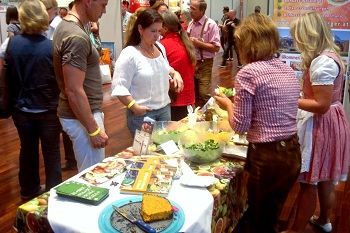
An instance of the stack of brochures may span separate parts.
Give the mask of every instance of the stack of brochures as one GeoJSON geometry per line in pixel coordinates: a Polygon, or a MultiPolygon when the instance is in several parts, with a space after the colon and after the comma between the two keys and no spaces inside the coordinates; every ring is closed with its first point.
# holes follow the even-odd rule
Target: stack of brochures
{"type": "Polygon", "coordinates": [[[168,164],[164,162],[164,159],[154,157],[154,158],[143,159],[135,160],[127,170],[124,178],[121,184],[120,188],[120,192],[123,193],[135,194],[150,193],[158,194],[166,196],[169,192],[172,186],[173,178],[177,171],[177,167],[168,164]]]}

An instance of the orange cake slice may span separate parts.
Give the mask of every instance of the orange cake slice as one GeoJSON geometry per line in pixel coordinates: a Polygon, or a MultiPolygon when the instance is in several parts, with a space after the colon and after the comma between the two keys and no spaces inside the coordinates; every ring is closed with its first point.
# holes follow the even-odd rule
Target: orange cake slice
{"type": "Polygon", "coordinates": [[[165,198],[157,195],[149,194],[143,194],[142,202],[141,207],[141,214],[144,221],[145,222],[150,222],[169,219],[172,217],[173,211],[171,203],[165,198]]]}

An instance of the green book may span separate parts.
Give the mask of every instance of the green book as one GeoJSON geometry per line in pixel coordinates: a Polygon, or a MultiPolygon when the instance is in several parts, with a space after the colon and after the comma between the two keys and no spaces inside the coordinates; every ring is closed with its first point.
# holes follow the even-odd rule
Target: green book
{"type": "Polygon", "coordinates": [[[97,205],[100,203],[109,196],[109,189],[85,184],[79,182],[73,181],[67,181],[56,188],[56,192],[58,196],[60,196],[74,200],[78,202],[95,205],[97,205]]]}

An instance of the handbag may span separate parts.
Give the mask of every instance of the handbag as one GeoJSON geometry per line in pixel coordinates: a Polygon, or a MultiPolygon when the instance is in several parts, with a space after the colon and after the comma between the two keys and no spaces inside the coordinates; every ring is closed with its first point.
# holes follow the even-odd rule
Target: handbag
{"type": "Polygon", "coordinates": [[[102,83],[103,84],[111,83],[111,73],[110,68],[108,64],[102,64],[104,63],[100,64],[100,69],[101,73],[102,83]]]}
{"type": "MultiPolygon", "coordinates": [[[[178,96],[178,92],[176,92],[176,88],[175,88],[173,79],[169,76],[169,89],[168,94],[171,101],[171,103],[175,103],[177,100],[178,96]]],[[[165,58],[163,53],[159,46],[156,43],[154,44],[160,52],[162,54],[163,58],[165,58]]]]}
{"type": "Polygon", "coordinates": [[[12,114],[11,97],[10,88],[9,77],[7,67],[8,69],[8,50],[10,42],[10,39],[9,39],[5,54],[3,61],[3,64],[0,77],[0,117],[1,119],[5,119],[9,118],[12,114]]]}
{"type": "Polygon", "coordinates": [[[176,92],[176,89],[174,85],[174,80],[173,82],[172,78],[169,78],[169,87],[170,87],[168,92],[169,98],[170,96],[171,103],[175,103],[177,100],[178,96],[178,92],[176,92]]]}

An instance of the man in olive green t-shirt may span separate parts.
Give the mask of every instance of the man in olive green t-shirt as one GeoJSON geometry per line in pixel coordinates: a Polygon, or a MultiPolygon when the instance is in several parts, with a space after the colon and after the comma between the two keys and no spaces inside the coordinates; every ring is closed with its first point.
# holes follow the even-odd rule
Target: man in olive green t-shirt
{"type": "Polygon", "coordinates": [[[53,52],[54,66],[57,79],[61,91],[59,100],[58,113],[62,126],[63,130],[67,132],[73,142],[73,146],[79,172],[103,160],[105,156],[104,149],[108,142],[108,137],[105,132],[103,123],[104,117],[101,106],[103,98],[102,86],[102,82],[99,65],[99,55],[97,50],[92,44],[84,26],[90,21],[95,22],[106,12],[106,6],[109,0],[75,0],[74,5],[71,11],[62,21],[56,29],[53,39],[53,52]]]}

